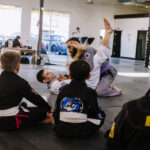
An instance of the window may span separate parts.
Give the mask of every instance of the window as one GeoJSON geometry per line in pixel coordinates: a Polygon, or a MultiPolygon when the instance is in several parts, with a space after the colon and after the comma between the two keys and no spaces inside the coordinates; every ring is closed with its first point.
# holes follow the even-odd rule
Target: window
{"type": "MultiPolygon", "coordinates": [[[[47,51],[48,52],[54,52],[60,54],[67,54],[67,50],[66,41],[68,39],[69,31],[70,15],[69,13],[61,12],[52,12],[44,11],[43,14],[43,21],[42,40],[42,48],[41,52],[44,53],[47,51]]],[[[32,47],[36,49],[37,47],[38,36],[39,28],[39,11],[35,10],[32,10],[31,21],[31,31],[30,38],[32,45],[32,47]]]]}
{"type": "Polygon", "coordinates": [[[0,16],[1,20],[0,25],[0,45],[4,44],[4,40],[5,42],[6,40],[11,38],[12,39],[16,37],[17,35],[21,35],[21,17],[22,11],[21,7],[14,6],[8,5],[4,5],[0,4],[0,16]]]}

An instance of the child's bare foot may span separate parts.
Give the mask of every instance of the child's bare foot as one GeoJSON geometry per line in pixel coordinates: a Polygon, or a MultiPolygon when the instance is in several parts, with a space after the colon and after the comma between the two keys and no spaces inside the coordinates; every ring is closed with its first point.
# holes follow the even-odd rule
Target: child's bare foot
{"type": "Polygon", "coordinates": [[[53,117],[53,113],[48,113],[46,119],[40,122],[41,123],[45,124],[52,123],[54,119],[53,117]]]}
{"type": "Polygon", "coordinates": [[[119,87],[114,86],[112,87],[118,91],[118,93],[122,94],[122,89],[117,88],[119,87]]]}
{"type": "Polygon", "coordinates": [[[111,34],[114,30],[111,26],[107,19],[105,17],[104,19],[104,26],[107,33],[111,34]]]}

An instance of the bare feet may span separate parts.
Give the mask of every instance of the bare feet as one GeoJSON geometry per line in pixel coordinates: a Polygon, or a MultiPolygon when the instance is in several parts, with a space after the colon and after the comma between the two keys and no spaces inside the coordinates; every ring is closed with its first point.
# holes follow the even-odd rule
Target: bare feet
{"type": "Polygon", "coordinates": [[[107,19],[105,17],[104,19],[104,26],[107,33],[111,34],[114,30],[111,26],[107,19]]]}
{"type": "Polygon", "coordinates": [[[53,117],[53,113],[48,113],[46,119],[40,122],[41,123],[45,124],[52,123],[54,119],[53,117]]]}
{"type": "Polygon", "coordinates": [[[110,84],[110,88],[112,88],[116,90],[121,94],[122,94],[122,89],[119,89],[118,87],[111,85],[110,84]]]}
{"type": "Polygon", "coordinates": [[[111,87],[118,91],[118,93],[122,94],[122,89],[117,88],[119,87],[113,86],[111,87]]]}

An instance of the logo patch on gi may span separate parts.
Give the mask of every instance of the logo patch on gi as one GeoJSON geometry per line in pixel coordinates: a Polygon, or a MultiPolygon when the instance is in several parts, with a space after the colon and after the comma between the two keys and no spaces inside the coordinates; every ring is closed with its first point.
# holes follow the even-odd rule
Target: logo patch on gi
{"type": "Polygon", "coordinates": [[[82,112],[83,108],[83,103],[81,99],[79,98],[74,98],[67,97],[63,98],[63,99],[60,105],[60,108],[62,112],[82,112]]]}
{"type": "Polygon", "coordinates": [[[85,53],[85,57],[88,58],[90,57],[90,54],[89,53],[85,53]]]}
{"type": "Polygon", "coordinates": [[[150,127],[150,116],[146,116],[145,125],[145,127],[150,127]]]}
{"type": "Polygon", "coordinates": [[[33,88],[31,88],[31,92],[37,95],[37,94],[33,88]]]}
{"type": "Polygon", "coordinates": [[[109,136],[110,138],[114,138],[114,134],[115,124],[114,122],[110,131],[109,136]]]}

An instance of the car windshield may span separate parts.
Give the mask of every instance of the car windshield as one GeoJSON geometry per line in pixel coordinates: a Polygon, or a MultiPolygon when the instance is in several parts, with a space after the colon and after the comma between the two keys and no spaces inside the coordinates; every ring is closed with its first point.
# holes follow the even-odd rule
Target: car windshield
{"type": "Polygon", "coordinates": [[[0,36],[0,40],[4,40],[4,37],[0,36]]]}
{"type": "Polygon", "coordinates": [[[66,38],[63,36],[61,36],[61,40],[62,42],[66,42],[66,38]]]}
{"type": "Polygon", "coordinates": [[[60,36],[52,35],[51,36],[51,40],[57,41],[61,41],[61,40],[60,36]]]}
{"type": "MultiPolygon", "coordinates": [[[[63,42],[66,42],[66,38],[64,36],[56,35],[42,34],[42,40],[46,42],[49,41],[63,42]]],[[[35,38],[35,36],[31,35],[33,36],[30,37],[35,38]]],[[[37,37],[38,37],[37,35],[36,38],[37,37]]]]}
{"type": "Polygon", "coordinates": [[[42,35],[42,40],[47,41],[49,41],[49,35],[42,35]]]}

